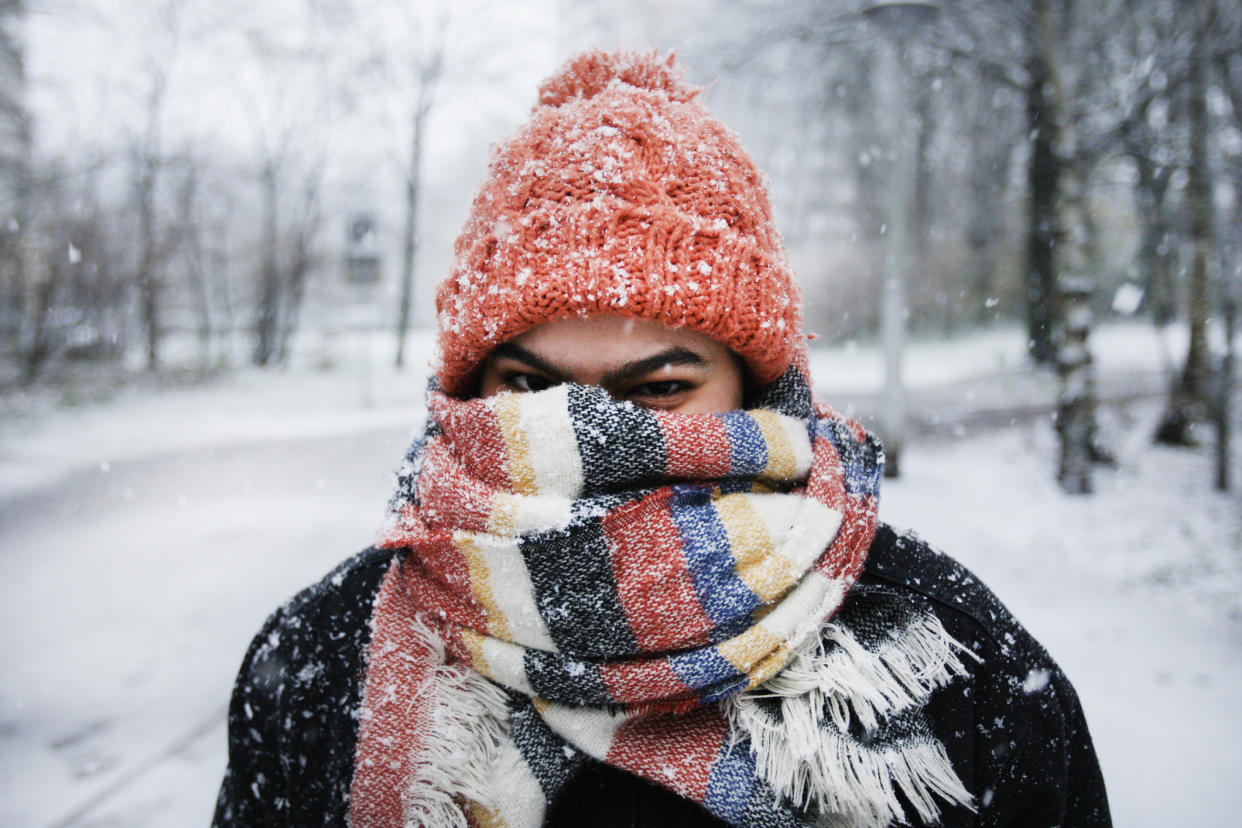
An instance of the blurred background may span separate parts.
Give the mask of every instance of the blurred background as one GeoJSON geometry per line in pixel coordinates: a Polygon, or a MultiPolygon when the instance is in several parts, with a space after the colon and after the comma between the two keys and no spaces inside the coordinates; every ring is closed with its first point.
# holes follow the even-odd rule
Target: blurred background
{"type": "Polygon", "coordinates": [[[1242,770],[1242,505],[1233,338],[1242,281],[1242,1],[1226,0],[942,0],[936,3],[788,0],[269,0],[263,4],[230,0],[0,0],[0,663],[0,822],[14,826],[205,824],[224,765],[224,704],[247,640],[271,608],[367,543],[382,514],[392,470],[420,423],[433,320],[432,295],[493,144],[527,118],[539,83],[575,51],[595,47],[672,51],[708,107],[739,135],[769,179],[779,227],[802,284],[818,392],[880,431],[890,451],[881,518],[916,529],[976,570],[1044,643],[1080,689],[1121,825],[1234,825],[1242,770]]]}

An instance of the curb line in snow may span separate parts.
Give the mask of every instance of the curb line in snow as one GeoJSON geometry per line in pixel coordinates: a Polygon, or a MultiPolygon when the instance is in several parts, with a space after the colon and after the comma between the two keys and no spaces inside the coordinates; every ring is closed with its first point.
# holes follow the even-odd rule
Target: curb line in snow
{"type": "Polygon", "coordinates": [[[102,789],[89,797],[68,814],[49,824],[47,828],[69,828],[118,793],[167,760],[187,750],[196,742],[226,720],[227,714],[227,704],[217,707],[206,717],[165,747],[148,756],[114,778],[102,789]]]}

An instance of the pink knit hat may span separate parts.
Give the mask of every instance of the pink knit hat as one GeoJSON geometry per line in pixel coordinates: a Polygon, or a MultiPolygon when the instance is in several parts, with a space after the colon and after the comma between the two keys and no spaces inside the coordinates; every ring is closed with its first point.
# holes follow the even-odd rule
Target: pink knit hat
{"type": "Polygon", "coordinates": [[[656,321],[701,332],[725,344],[745,361],[755,381],[765,385],[782,375],[802,345],[799,293],[773,220],[763,179],[735,136],[694,100],[700,90],[683,83],[670,55],[592,52],[575,57],[542,86],[531,120],[495,150],[488,175],[474,199],[467,223],[456,242],[454,268],[437,290],[441,386],[450,393],[467,393],[474,374],[492,348],[542,323],[566,317],[610,314],[656,321]]]}

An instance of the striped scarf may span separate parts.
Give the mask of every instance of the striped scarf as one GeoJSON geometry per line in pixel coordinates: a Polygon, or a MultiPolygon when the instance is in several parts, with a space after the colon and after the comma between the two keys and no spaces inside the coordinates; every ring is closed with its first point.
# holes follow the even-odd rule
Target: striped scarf
{"type": "Polygon", "coordinates": [[[712,414],[673,414],[613,401],[599,388],[564,384],[545,391],[462,401],[432,390],[426,432],[407,456],[380,545],[403,549],[384,579],[374,607],[351,801],[353,826],[444,825],[539,826],[548,803],[587,755],[662,785],[734,825],[791,826],[832,819],[847,825],[884,825],[904,817],[897,790],[927,819],[938,813],[932,793],[954,802],[970,801],[919,711],[930,692],[963,670],[953,643],[931,613],[883,591],[854,589],[875,530],[882,449],[874,437],[812,398],[800,371],[794,367],[749,410],[712,414]]]}

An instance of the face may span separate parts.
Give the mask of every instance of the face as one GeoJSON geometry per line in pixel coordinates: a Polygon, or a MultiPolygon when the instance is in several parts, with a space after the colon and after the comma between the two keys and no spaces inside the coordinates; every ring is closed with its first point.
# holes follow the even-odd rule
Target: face
{"type": "Polygon", "coordinates": [[[690,413],[722,412],[743,406],[744,376],[741,361],[725,346],[703,334],[650,321],[635,320],[616,316],[597,316],[584,319],[573,318],[544,323],[497,347],[483,364],[479,396],[488,397],[502,391],[528,392],[542,390],[562,382],[602,386],[616,400],[629,401],[647,408],[690,413]]]}

